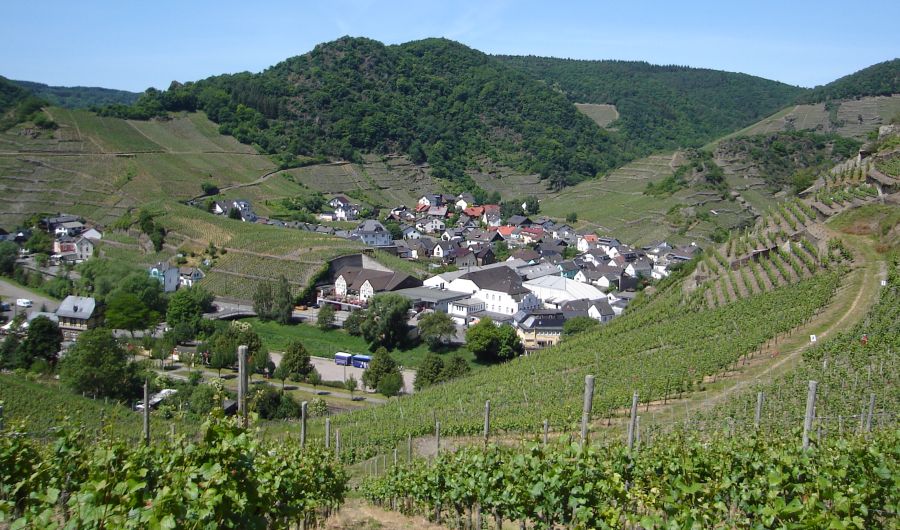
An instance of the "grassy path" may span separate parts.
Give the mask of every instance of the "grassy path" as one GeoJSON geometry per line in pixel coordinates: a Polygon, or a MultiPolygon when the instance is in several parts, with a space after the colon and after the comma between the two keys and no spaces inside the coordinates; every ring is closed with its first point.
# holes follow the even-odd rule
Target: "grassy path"
{"type": "Polygon", "coordinates": [[[787,334],[777,337],[775,343],[763,349],[761,354],[743,364],[737,371],[727,373],[725,377],[707,383],[703,391],[696,392],[680,400],[671,400],[665,405],[658,403],[650,404],[652,423],[664,425],[682,421],[696,412],[708,410],[757,383],[771,381],[794,368],[802,360],[802,353],[811,346],[809,336],[815,334],[818,340],[825,339],[850,328],[862,319],[876,301],[880,281],[886,275],[886,263],[883,257],[874,251],[871,240],[865,237],[842,234],[829,230],[829,236],[842,238],[855,254],[853,269],[846,277],[831,303],[811,321],[787,334]]]}

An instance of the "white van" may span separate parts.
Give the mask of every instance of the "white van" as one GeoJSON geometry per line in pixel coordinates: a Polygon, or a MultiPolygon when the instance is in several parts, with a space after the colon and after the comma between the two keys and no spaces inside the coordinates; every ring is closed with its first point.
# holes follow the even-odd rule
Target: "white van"
{"type": "Polygon", "coordinates": [[[29,308],[33,306],[33,301],[29,299],[21,298],[20,298],[16,300],[16,304],[18,307],[29,308]]]}

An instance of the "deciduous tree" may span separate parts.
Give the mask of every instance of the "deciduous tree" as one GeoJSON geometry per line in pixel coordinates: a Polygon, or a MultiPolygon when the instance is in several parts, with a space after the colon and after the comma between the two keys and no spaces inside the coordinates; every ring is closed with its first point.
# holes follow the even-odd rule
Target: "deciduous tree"
{"type": "Polygon", "coordinates": [[[406,337],[408,313],[410,308],[410,303],[408,299],[400,295],[390,293],[373,296],[370,300],[361,327],[363,337],[370,343],[370,348],[374,350],[380,346],[390,349],[399,346],[406,337]]]}
{"type": "Polygon", "coordinates": [[[127,354],[109,330],[103,327],[83,332],[60,363],[60,378],[62,382],[76,392],[82,392],[99,397],[108,397],[126,399],[134,397],[138,394],[140,386],[135,364],[129,362],[127,354]]]}
{"type": "Polygon", "coordinates": [[[428,345],[430,350],[435,351],[444,346],[456,334],[456,327],[451,317],[446,313],[437,311],[428,314],[419,319],[418,327],[420,336],[428,345]]]}

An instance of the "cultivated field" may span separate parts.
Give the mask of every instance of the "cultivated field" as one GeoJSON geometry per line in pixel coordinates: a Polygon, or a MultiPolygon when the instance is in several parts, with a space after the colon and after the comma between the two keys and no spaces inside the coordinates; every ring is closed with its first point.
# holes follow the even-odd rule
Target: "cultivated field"
{"type": "Polygon", "coordinates": [[[824,103],[809,105],[798,105],[784,109],[757,123],[723,138],[771,133],[788,130],[792,127],[797,130],[816,130],[824,132],[835,132],[843,136],[864,139],[867,133],[890,121],[895,116],[900,114],[900,94],[889,96],[866,97],[858,100],[847,100],[840,103],[833,123],[824,103]]]}
{"type": "Polygon", "coordinates": [[[578,110],[590,118],[601,127],[606,127],[618,118],[619,114],[615,106],[610,104],[599,104],[577,103],[575,105],[578,110]]]}
{"type": "MultiPolygon", "coordinates": [[[[671,175],[682,162],[681,154],[655,155],[638,160],[614,171],[604,178],[585,182],[541,200],[541,213],[562,218],[572,212],[577,213],[580,227],[616,236],[625,241],[643,243],[659,239],[668,239],[680,242],[706,242],[716,225],[728,228],[744,225],[752,221],[752,212],[740,202],[723,199],[715,191],[686,188],[668,196],[644,195],[647,184],[657,182],[671,175]],[[696,215],[710,220],[696,219],[696,215]]],[[[729,185],[745,188],[748,183],[739,178],[729,185]]]]}

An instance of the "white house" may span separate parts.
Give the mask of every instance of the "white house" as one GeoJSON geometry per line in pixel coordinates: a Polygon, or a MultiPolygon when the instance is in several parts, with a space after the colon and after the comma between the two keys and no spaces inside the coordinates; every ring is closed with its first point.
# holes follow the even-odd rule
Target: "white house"
{"type": "Polygon", "coordinates": [[[508,267],[501,266],[465,273],[446,285],[449,290],[461,292],[471,293],[473,298],[484,302],[484,311],[504,315],[513,315],[519,311],[540,308],[541,301],[524,286],[518,274],[508,267]]]}
{"type": "Polygon", "coordinates": [[[641,258],[633,262],[627,264],[625,268],[625,273],[635,278],[643,277],[646,278],[650,277],[653,269],[653,264],[648,258],[641,258]]]}
{"type": "Polygon", "coordinates": [[[392,243],[391,233],[385,228],[383,224],[375,220],[365,220],[355,229],[353,233],[358,236],[361,241],[367,245],[376,246],[390,246],[392,243]]]}
{"type": "Polygon", "coordinates": [[[192,267],[179,267],[180,286],[190,288],[197,282],[205,277],[205,275],[202,270],[192,267]]]}
{"type": "Polygon", "coordinates": [[[583,269],[578,272],[573,279],[576,281],[593,285],[605,292],[612,288],[617,286],[619,281],[620,271],[613,267],[601,266],[594,269],[583,269]]]}
{"type": "Polygon", "coordinates": [[[576,245],[579,252],[582,253],[586,252],[591,249],[596,247],[598,239],[595,234],[586,234],[578,236],[576,245]]]}
{"type": "Polygon", "coordinates": [[[95,228],[91,228],[82,233],[82,237],[92,240],[102,240],[102,233],[95,228]]]}
{"type": "Polygon", "coordinates": [[[582,316],[585,314],[590,317],[601,322],[607,322],[613,319],[616,315],[615,311],[610,305],[606,298],[598,300],[577,300],[568,302],[563,305],[561,309],[565,313],[567,318],[572,318],[576,316],[582,316]]]}
{"type": "Polygon", "coordinates": [[[84,261],[90,259],[93,255],[94,249],[94,245],[92,241],[84,237],[80,237],[75,243],[75,257],[76,261],[84,261]]]}
{"type": "Polygon", "coordinates": [[[419,239],[422,235],[420,231],[416,227],[410,226],[406,226],[402,229],[403,239],[419,239]]]}
{"type": "Polygon", "coordinates": [[[438,233],[444,231],[446,227],[446,223],[442,219],[436,218],[431,218],[421,223],[417,223],[416,228],[427,233],[438,233]]]}
{"type": "Polygon", "coordinates": [[[437,242],[434,247],[433,252],[433,256],[440,259],[445,260],[455,255],[455,252],[458,247],[457,245],[451,242],[441,240],[437,242]]]}
{"type": "Polygon", "coordinates": [[[357,220],[359,213],[359,209],[352,205],[341,205],[334,209],[333,220],[346,221],[357,220]]]}

